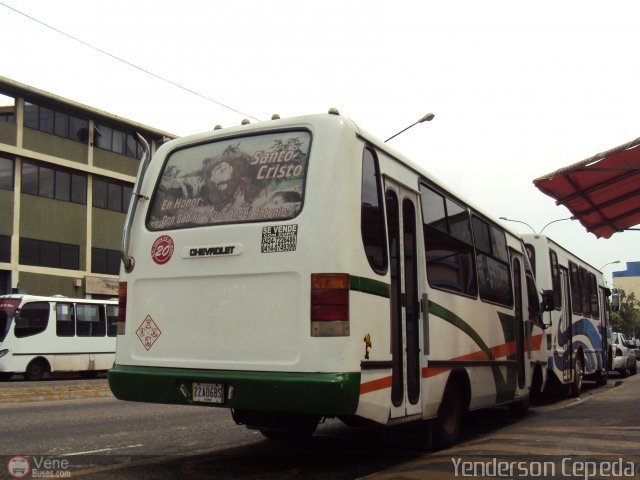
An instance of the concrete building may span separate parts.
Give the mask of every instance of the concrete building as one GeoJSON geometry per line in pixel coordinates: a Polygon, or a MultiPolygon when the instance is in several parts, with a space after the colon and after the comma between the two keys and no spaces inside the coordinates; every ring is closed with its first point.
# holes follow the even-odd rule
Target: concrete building
{"type": "Polygon", "coordinates": [[[60,294],[71,297],[102,298],[116,296],[122,229],[139,164],[141,149],[135,139],[135,132],[142,134],[150,144],[153,152],[163,142],[176,136],[150,127],[136,123],[0,76],[0,293],[16,292],[46,295],[60,294]]]}
{"type": "Polygon", "coordinates": [[[613,288],[624,290],[623,291],[628,295],[634,292],[636,301],[640,301],[640,261],[634,262],[627,262],[625,271],[616,271],[612,272],[613,288]]]}

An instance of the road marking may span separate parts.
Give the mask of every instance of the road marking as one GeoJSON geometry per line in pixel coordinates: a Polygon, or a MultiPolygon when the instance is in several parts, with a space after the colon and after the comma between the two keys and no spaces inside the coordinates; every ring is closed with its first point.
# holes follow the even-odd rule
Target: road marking
{"type": "Polygon", "coordinates": [[[77,452],[69,453],[61,455],[62,456],[73,456],[89,454],[105,452],[124,449],[141,447],[144,445],[142,444],[138,444],[136,445],[132,445],[123,447],[109,448],[99,449],[88,451],[77,452]]]}

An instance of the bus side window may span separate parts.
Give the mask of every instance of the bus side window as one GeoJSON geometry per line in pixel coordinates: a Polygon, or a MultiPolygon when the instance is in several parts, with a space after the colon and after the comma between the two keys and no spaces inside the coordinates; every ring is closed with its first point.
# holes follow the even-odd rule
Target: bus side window
{"type": "Polygon", "coordinates": [[[100,305],[78,304],[76,307],[76,321],[77,335],[85,337],[101,337],[105,336],[106,330],[106,321],[103,309],[100,305]]]}
{"type": "Polygon", "coordinates": [[[378,162],[376,156],[368,147],[364,149],[362,164],[361,209],[361,234],[366,256],[372,269],[380,274],[385,274],[387,270],[386,239],[381,183],[378,162]]]}
{"type": "Polygon", "coordinates": [[[478,290],[474,262],[474,252],[468,211],[462,206],[425,185],[421,184],[420,189],[423,220],[423,232],[426,252],[427,278],[431,286],[469,296],[476,296],[478,290]]]}
{"type": "Polygon", "coordinates": [[[472,221],[476,250],[476,263],[479,291],[481,299],[510,307],[513,303],[512,283],[509,267],[505,232],[474,215],[472,221]]]}
{"type": "Polygon", "coordinates": [[[20,315],[15,324],[14,333],[17,338],[26,337],[36,335],[45,331],[48,325],[49,313],[49,303],[45,302],[32,302],[24,305],[20,310],[20,315]]]}
{"type": "Polygon", "coordinates": [[[108,305],[106,306],[107,326],[107,336],[112,337],[116,337],[117,335],[118,306],[108,305]]]}
{"type": "Polygon", "coordinates": [[[588,279],[590,286],[590,296],[591,312],[591,316],[595,319],[599,319],[600,315],[597,283],[595,275],[592,273],[588,272],[588,279]]]}
{"type": "Polygon", "coordinates": [[[571,306],[571,307],[574,314],[581,314],[582,301],[581,292],[580,278],[579,267],[575,264],[569,261],[570,275],[571,306]]]}
{"type": "Polygon", "coordinates": [[[542,316],[540,308],[540,304],[541,300],[536,290],[536,285],[531,273],[528,270],[526,273],[526,281],[528,304],[528,312],[529,316],[528,320],[537,325],[542,326],[542,316]]]}
{"type": "Polygon", "coordinates": [[[560,310],[562,305],[562,292],[560,280],[560,270],[556,251],[550,250],[549,252],[552,283],[553,294],[554,298],[554,305],[556,310],[560,310]]]}
{"type": "Polygon", "coordinates": [[[73,304],[65,303],[56,303],[56,334],[60,337],[72,337],[75,335],[74,310],[73,304]]]}

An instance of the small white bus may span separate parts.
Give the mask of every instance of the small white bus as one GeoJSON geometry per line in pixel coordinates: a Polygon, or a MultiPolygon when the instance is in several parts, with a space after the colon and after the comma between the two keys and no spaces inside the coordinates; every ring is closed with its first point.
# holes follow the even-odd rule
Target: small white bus
{"type": "Polygon", "coordinates": [[[546,236],[537,234],[522,234],[535,275],[537,287],[553,292],[552,308],[544,316],[544,322],[548,327],[543,331],[533,332],[534,356],[532,387],[535,396],[543,390],[553,390],[553,385],[560,386],[573,396],[579,396],[583,379],[595,380],[600,385],[606,384],[611,361],[611,347],[606,332],[609,325],[609,297],[611,293],[607,287],[602,273],[546,236]]]}
{"type": "Polygon", "coordinates": [[[78,299],[59,296],[50,297],[18,294],[0,296],[0,379],[7,380],[15,374],[23,374],[27,380],[40,380],[45,373],[62,372],[79,372],[83,377],[92,378],[100,371],[106,371],[114,364],[118,309],[117,301],[78,299]]]}
{"type": "MultiPolygon", "coordinates": [[[[541,322],[540,303],[522,240],[406,158],[332,109],[330,113],[231,127],[164,143],[149,163],[142,161],[124,232],[116,363],[108,377],[114,396],[123,400],[212,406],[230,409],[236,422],[258,430],[270,438],[295,438],[312,434],[321,418],[337,417],[350,424],[365,420],[387,426],[432,419],[439,445],[454,443],[465,411],[505,404],[522,413],[528,407],[531,324],[541,322]]],[[[425,163],[439,161],[425,154],[425,163]]]]}

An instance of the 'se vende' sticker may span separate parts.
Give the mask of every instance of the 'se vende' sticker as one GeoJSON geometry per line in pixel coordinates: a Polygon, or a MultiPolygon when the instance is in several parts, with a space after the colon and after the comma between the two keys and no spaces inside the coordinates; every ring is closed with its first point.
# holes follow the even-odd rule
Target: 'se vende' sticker
{"type": "Polygon", "coordinates": [[[296,250],[297,242],[298,224],[294,225],[284,225],[263,227],[262,232],[262,236],[261,253],[267,253],[288,252],[296,250]]]}

